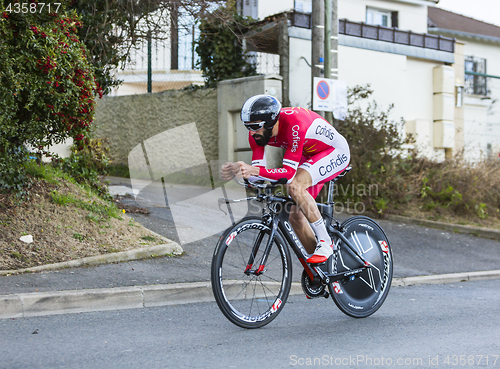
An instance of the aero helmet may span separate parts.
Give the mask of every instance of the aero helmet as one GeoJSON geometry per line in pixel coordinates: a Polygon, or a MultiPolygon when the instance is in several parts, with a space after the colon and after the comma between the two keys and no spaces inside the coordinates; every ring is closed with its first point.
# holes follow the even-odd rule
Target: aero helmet
{"type": "Polygon", "coordinates": [[[275,97],[268,95],[257,95],[248,99],[244,104],[241,110],[241,119],[248,129],[254,131],[263,127],[269,130],[271,130],[278,120],[279,118],[281,108],[281,104],[275,97]],[[262,123],[249,124],[249,122],[256,122],[258,121],[262,121],[262,123]]]}

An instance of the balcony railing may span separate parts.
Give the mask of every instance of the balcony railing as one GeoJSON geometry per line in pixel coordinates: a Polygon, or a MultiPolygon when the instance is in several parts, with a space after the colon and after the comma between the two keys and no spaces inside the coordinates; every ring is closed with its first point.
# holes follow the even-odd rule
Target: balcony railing
{"type": "MultiPolygon", "coordinates": [[[[400,30],[400,29],[355,22],[344,19],[339,21],[339,27],[338,32],[341,34],[358,37],[400,44],[432,49],[454,53],[455,39],[437,35],[416,33],[409,31],[400,30]]],[[[311,28],[311,14],[294,11],[291,18],[291,24],[296,27],[305,28],[311,28]]]]}
{"type": "Polygon", "coordinates": [[[433,49],[447,52],[454,53],[455,39],[437,35],[415,33],[410,31],[404,31],[397,28],[392,28],[362,23],[352,22],[345,19],[339,21],[339,34],[343,34],[358,37],[382,41],[425,48],[433,49]]]}

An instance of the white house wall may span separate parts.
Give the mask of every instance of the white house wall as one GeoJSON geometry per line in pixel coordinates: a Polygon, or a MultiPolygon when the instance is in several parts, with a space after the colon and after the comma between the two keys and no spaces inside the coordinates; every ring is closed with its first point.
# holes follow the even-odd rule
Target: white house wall
{"type": "Polygon", "coordinates": [[[465,158],[474,161],[486,154],[487,145],[491,139],[488,135],[488,105],[490,105],[489,101],[473,98],[465,97],[464,122],[464,134],[465,158]]]}
{"type": "Polygon", "coordinates": [[[405,76],[405,86],[404,90],[405,98],[403,109],[405,113],[404,115],[406,120],[424,119],[432,123],[433,119],[433,69],[437,64],[433,62],[417,59],[407,58],[407,72],[405,76]]]}
{"type": "Polygon", "coordinates": [[[289,43],[290,47],[289,62],[290,73],[289,90],[289,97],[291,106],[295,106],[307,108],[311,108],[311,68],[307,63],[311,64],[311,44],[310,40],[295,38],[290,38],[289,43]]]}
{"type": "MultiPolygon", "coordinates": [[[[370,101],[376,101],[380,108],[386,110],[391,104],[395,104],[389,118],[397,122],[402,118],[406,121],[417,121],[416,132],[420,132],[417,138],[417,145],[428,157],[437,155],[432,148],[433,94],[433,68],[440,63],[418,59],[410,58],[403,55],[387,53],[339,45],[339,79],[347,82],[348,87],[370,84],[374,92],[370,101]]],[[[290,38],[290,105],[311,108],[311,85],[310,68],[303,58],[310,62],[311,44],[307,39],[290,38]]]]}
{"type": "Polygon", "coordinates": [[[248,0],[252,2],[254,1],[258,1],[258,18],[263,19],[271,15],[277,14],[285,11],[289,11],[294,9],[294,0],[248,0]]]}
{"type": "Polygon", "coordinates": [[[366,22],[366,11],[367,7],[390,11],[397,11],[399,20],[399,29],[406,30],[410,30],[417,33],[423,33],[427,32],[427,6],[411,4],[398,1],[368,0],[338,0],[338,7],[339,19],[347,19],[354,22],[366,22]]]}
{"type": "MultiPolygon", "coordinates": [[[[371,50],[355,45],[346,45],[345,39],[338,48],[339,79],[346,81],[349,87],[369,84],[374,91],[371,101],[376,101],[380,108],[384,110],[394,103],[389,119],[398,121],[402,118],[412,128],[407,130],[416,134],[416,144],[423,154],[440,159],[444,158],[444,150],[435,151],[433,145],[433,68],[444,63],[442,62],[413,57],[411,53],[403,54],[371,50]]],[[[344,18],[356,22],[365,22],[367,7],[398,11],[400,29],[423,33],[427,32],[427,7],[421,4],[412,4],[398,1],[358,0],[338,0],[339,18],[344,18]]],[[[303,30],[294,29],[290,42],[289,66],[290,70],[290,102],[292,106],[311,107],[311,68],[306,62],[311,63],[311,51],[310,34],[303,30]]],[[[351,40],[358,41],[364,39],[351,40]]]]}
{"type": "Polygon", "coordinates": [[[415,126],[413,131],[406,127],[406,132],[413,133],[416,140],[415,145],[418,150],[424,155],[428,157],[434,157],[440,159],[444,156],[444,152],[440,151],[436,152],[433,148],[433,69],[438,65],[434,62],[419,59],[407,58],[407,68],[405,78],[404,99],[403,106],[405,122],[415,121],[415,126]]]}
{"type": "Polygon", "coordinates": [[[402,55],[385,53],[376,51],[343,46],[339,46],[339,55],[338,59],[339,69],[339,79],[347,82],[348,87],[353,87],[357,85],[364,85],[369,84],[374,91],[372,99],[376,101],[380,108],[385,110],[392,104],[394,104],[394,108],[391,113],[391,119],[398,120],[405,115],[405,101],[408,91],[405,81],[407,72],[407,66],[406,57],[402,55]]]}
{"type": "MultiPolygon", "coordinates": [[[[488,78],[487,82],[491,95],[489,99],[484,99],[480,97],[470,96],[466,96],[464,100],[465,109],[464,114],[464,133],[465,157],[470,160],[475,160],[488,154],[498,157],[500,150],[500,79],[488,78]],[[491,152],[488,152],[488,144],[491,148],[491,152]]],[[[500,45],[483,43],[470,41],[466,41],[464,47],[464,56],[473,56],[486,59],[488,75],[500,76],[500,45]]]]}

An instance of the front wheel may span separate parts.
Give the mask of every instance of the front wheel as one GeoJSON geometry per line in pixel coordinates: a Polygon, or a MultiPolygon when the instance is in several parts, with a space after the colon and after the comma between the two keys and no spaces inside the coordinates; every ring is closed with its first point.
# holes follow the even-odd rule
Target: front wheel
{"type": "MultiPolygon", "coordinates": [[[[330,293],[335,303],[341,311],[352,317],[361,318],[369,316],[378,310],[385,300],[391,286],[393,271],[393,263],[392,254],[388,238],[382,228],[373,220],[364,216],[355,216],[347,220],[342,224],[344,235],[359,254],[369,263],[370,267],[352,281],[334,282],[329,284],[330,293]]],[[[340,241],[338,245],[339,251],[328,262],[328,272],[338,273],[359,268],[362,264],[352,251],[344,242],[340,241]]]]}
{"type": "Polygon", "coordinates": [[[222,313],[233,323],[244,328],[259,328],[271,322],[283,308],[288,297],[291,285],[291,276],[292,266],[289,251],[279,232],[276,233],[264,266],[260,267],[262,256],[265,251],[271,230],[259,217],[247,217],[231,227],[222,235],[218,242],[212,259],[211,278],[212,287],[215,299],[222,313]]]}

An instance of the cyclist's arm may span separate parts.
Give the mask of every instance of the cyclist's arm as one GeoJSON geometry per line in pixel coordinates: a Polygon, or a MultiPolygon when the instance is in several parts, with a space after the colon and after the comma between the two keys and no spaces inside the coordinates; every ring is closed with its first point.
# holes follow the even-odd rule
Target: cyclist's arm
{"type": "Polygon", "coordinates": [[[297,125],[298,128],[295,132],[293,131],[288,132],[287,140],[289,143],[284,156],[283,163],[283,167],[279,168],[273,168],[269,169],[265,168],[265,163],[266,163],[264,147],[258,145],[250,139],[250,144],[252,151],[252,166],[257,167],[259,170],[257,175],[259,179],[273,181],[277,181],[282,178],[287,178],[288,182],[291,182],[295,175],[302,155],[304,138],[305,138],[305,130],[300,127],[300,125],[297,125]]]}
{"type": "Polygon", "coordinates": [[[239,173],[240,169],[239,165],[237,163],[227,162],[221,167],[220,174],[221,179],[226,180],[228,181],[232,179],[239,173]]]}

